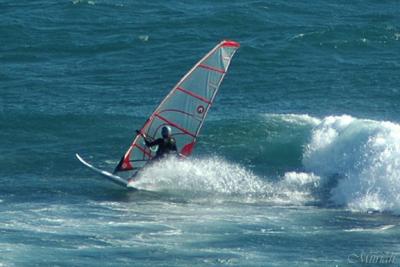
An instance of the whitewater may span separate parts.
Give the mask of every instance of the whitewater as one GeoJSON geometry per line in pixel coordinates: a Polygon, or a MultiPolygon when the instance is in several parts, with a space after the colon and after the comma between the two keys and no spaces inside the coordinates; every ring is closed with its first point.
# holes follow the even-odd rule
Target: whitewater
{"type": "Polygon", "coordinates": [[[246,200],[263,201],[278,201],[293,205],[301,205],[318,201],[319,205],[333,206],[343,206],[354,211],[367,212],[379,211],[399,214],[400,166],[400,125],[390,122],[359,119],[347,115],[337,116],[330,116],[320,119],[304,115],[287,114],[289,115],[267,114],[259,117],[269,120],[273,120],[287,123],[287,127],[309,127],[310,142],[297,145],[303,146],[302,164],[301,171],[295,171],[286,172],[271,182],[271,178],[258,176],[241,165],[232,163],[218,157],[185,160],[171,159],[155,164],[144,171],[131,185],[138,188],[152,191],[171,192],[184,195],[188,193],[191,197],[210,196],[218,197],[241,196],[246,200]]]}

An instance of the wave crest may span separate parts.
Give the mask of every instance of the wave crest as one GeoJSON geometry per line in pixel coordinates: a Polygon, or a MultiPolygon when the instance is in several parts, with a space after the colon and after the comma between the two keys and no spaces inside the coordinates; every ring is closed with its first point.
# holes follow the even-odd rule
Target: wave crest
{"type": "MultiPolygon", "coordinates": [[[[198,197],[216,198],[239,197],[243,200],[268,201],[298,205],[313,201],[331,205],[344,206],[357,211],[388,211],[400,215],[400,200],[398,196],[400,191],[400,125],[395,123],[355,118],[347,115],[339,116],[330,116],[320,119],[306,115],[286,114],[267,114],[261,118],[262,123],[261,127],[270,127],[265,142],[256,135],[249,134],[247,141],[257,140],[258,144],[265,153],[250,155],[248,150],[237,156],[247,157],[249,165],[254,166],[262,164],[263,160],[283,167],[274,173],[283,172],[279,175],[273,175],[274,171],[270,172],[270,177],[261,177],[241,165],[229,162],[219,157],[187,160],[183,161],[172,159],[157,163],[145,170],[134,184],[135,187],[148,190],[169,192],[193,198],[198,197]],[[284,151],[291,151],[293,155],[289,155],[284,151]],[[281,153],[283,157],[278,157],[276,153],[281,153]],[[287,171],[291,169],[302,171],[287,171]],[[301,157],[300,161],[293,160],[301,157]]],[[[273,170],[273,166],[268,167],[273,170]]],[[[263,168],[261,173],[265,173],[263,168]]]]}
{"type": "Polygon", "coordinates": [[[321,176],[324,182],[331,183],[330,179],[337,179],[336,184],[330,191],[330,200],[339,205],[343,205],[355,210],[364,211],[374,210],[379,211],[391,211],[395,213],[400,213],[400,199],[398,195],[400,191],[400,125],[389,122],[359,119],[348,116],[330,116],[325,118],[312,130],[312,137],[304,152],[303,163],[306,170],[321,176]]]}

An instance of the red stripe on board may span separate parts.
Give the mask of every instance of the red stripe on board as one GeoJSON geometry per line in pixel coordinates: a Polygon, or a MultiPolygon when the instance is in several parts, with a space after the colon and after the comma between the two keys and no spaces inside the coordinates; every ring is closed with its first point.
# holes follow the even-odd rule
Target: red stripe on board
{"type": "Polygon", "coordinates": [[[185,93],[202,101],[208,104],[211,104],[211,102],[207,99],[195,93],[180,87],[175,88],[185,93]]]}
{"type": "Polygon", "coordinates": [[[195,138],[196,136],[187,130],[174,123],[163,117],[158,114],[153,114],[156,116],[160,119],[166,122],[170,125],[174,127],[191,136],[195,138]]]}
{"type": "Polygon", "coordinates": [[[225,73],[225,71],[221,69],[216,68],[206,65],[202,64],[199,64],[198,66],[203,68],[217,72],[223,74],[225,73]]]}

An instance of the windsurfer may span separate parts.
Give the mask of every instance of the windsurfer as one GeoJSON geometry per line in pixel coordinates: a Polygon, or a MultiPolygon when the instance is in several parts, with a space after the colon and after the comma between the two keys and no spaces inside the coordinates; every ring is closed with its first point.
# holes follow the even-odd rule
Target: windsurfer
{"type": "Polygon", "coordinates": [[[146,146],[149,147],[158,146],[155,157],[152,159],[155,160],[161,159],[170,154],[173,152],[178,153],[176,145],[176,141],[171,135],[171,128],[168,126],[163,126],[161,130],[161,132],[162,138],[159,138],[153,141],[149,140],[149,138],[148,137],[137,130],[137,133],[142,135],[144,139],[146,146]]]}

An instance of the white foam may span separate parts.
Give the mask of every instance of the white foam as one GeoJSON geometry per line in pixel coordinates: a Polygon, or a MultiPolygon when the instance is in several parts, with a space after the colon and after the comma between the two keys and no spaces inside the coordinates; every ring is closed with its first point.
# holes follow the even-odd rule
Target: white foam
{"type": "Polygon", "coordinates": [[[296,172],[286,172],[282,178],[275,186],[275,192],[281,194],[281,200],[285,199],[290,200],[290,202],[298,204],[298,205],[305,204],[306,202],[314,200],[313,191],[319,187],[320,177],[312,173],[296,172]]]}
{"type": "Polygon", "coordinates": [[[270,119],[275,119],[286,122],[291,124],[302,125],[309,125],[314,126],[318,125],[321,121],[318,118],[312,117],[306,114],[265,114],[265,118],[266,117],[270,119]]]}
{"type": "Polygon", "coordinates": [[[279,182],[267,182],[268,178],[260,178],[253,173],[242,166],[228,162],[222,158],[212,157],[213,158],[182,160],[170,159],[156,163],[152,166],[146,168],[142,174],[130,185],[138,188],[152,191],[167,192],[189,197],[192,200],[197,197],[204,197],[208,200],[226,199],[231,200],[232,196],[236,200],[250,202],[266,201],[275,203],[295,205],[303,204],[312,198],[310,191],[310,184],[318,183],[319,177],[312,174],[300,173],[287,173],[279,182]]]}
{"type": "Polygon", "coordinates": [[[95,5],[95,1],[91,0],[72,0],[72,2],[74,5],[83,3],[83,4],[87,3],[85,4],[91,5],[95,5]]]}
{"type": "Polygon", "coordinates": [[[138,39],[144,42],[147,42],[149,39],[149,35],[140,35],[139,34],[138,39]]]}
{"type": "Polygon", "coordinates": [[[400,215],[400,125],[389,122],[359,119],[347,115],[339,116],[329,116],[322,119],[315,118],[308,115],[284,114],[267,114],[268,121],[280,123],[283,121],[292,125],[312,127],[311,137],[304,150],[303,157],[303,165],[305,172],[288,172],[283,175],[278,182],[273,182],[267,177],[259,177],[242,166],[229,162],[217,157],[201,159],[193,159],[182,161],[170,159],[164,162],[157,163],[145,170],[139,179],[133,185],[142,189],[154,191],[166,191],[186,195],[190,197],[203,196],[240,196],[257,201],[269,201],[299,205],[316,198],[316,192],[325,194],[330,193],[326,198],[334,204],[347,207],[352,210],[359,211],[389,211],[400,215]]]}
{"type": "Polygon", "coordinates": [[[265,192],[268,188],[268,184],[265,183],[258,177],[251,172],[236,164],[229,163],[217,157],[201,159],[180,160],[173,158],[158,162],[147,168],[145,170],[132,185],[138,188],[155,191],[184,191],[192,193],[197,193],[240,194],[248,194],[265,192]]]}
{"type": "Polygon", "coordinates": [[[281,183],[285,183],[287,187],[294,187],[292,186],[299,188],[306,186],[312,185],[314,187],[318,187],[319,183],[320,177],[313,174],[314,173],[294,172],[286,172],[281,183]]]}
{"type": "Polygon", "coordinates": [[[305,150],[303,163],[306,170],[321,176],[323,180],[335,179],[331,177],[342,177],[331,191],[331,200],[338,205],[344,205],[354,210],[363,211],[389,211],[400,214],[400,125],[388,122],[358,119],[348,116],[331,116],[325,118],[314,128],[311,139],[305,150]]]}
{"type": "Polygon", "coordinates": [[[381,226],[372,228],[362,228],[358,227],[344,230],[346,232],[379,232],[383,232],[385,231],[393,228],[397,226],[395,225],[385,225],[381,226]]]}

